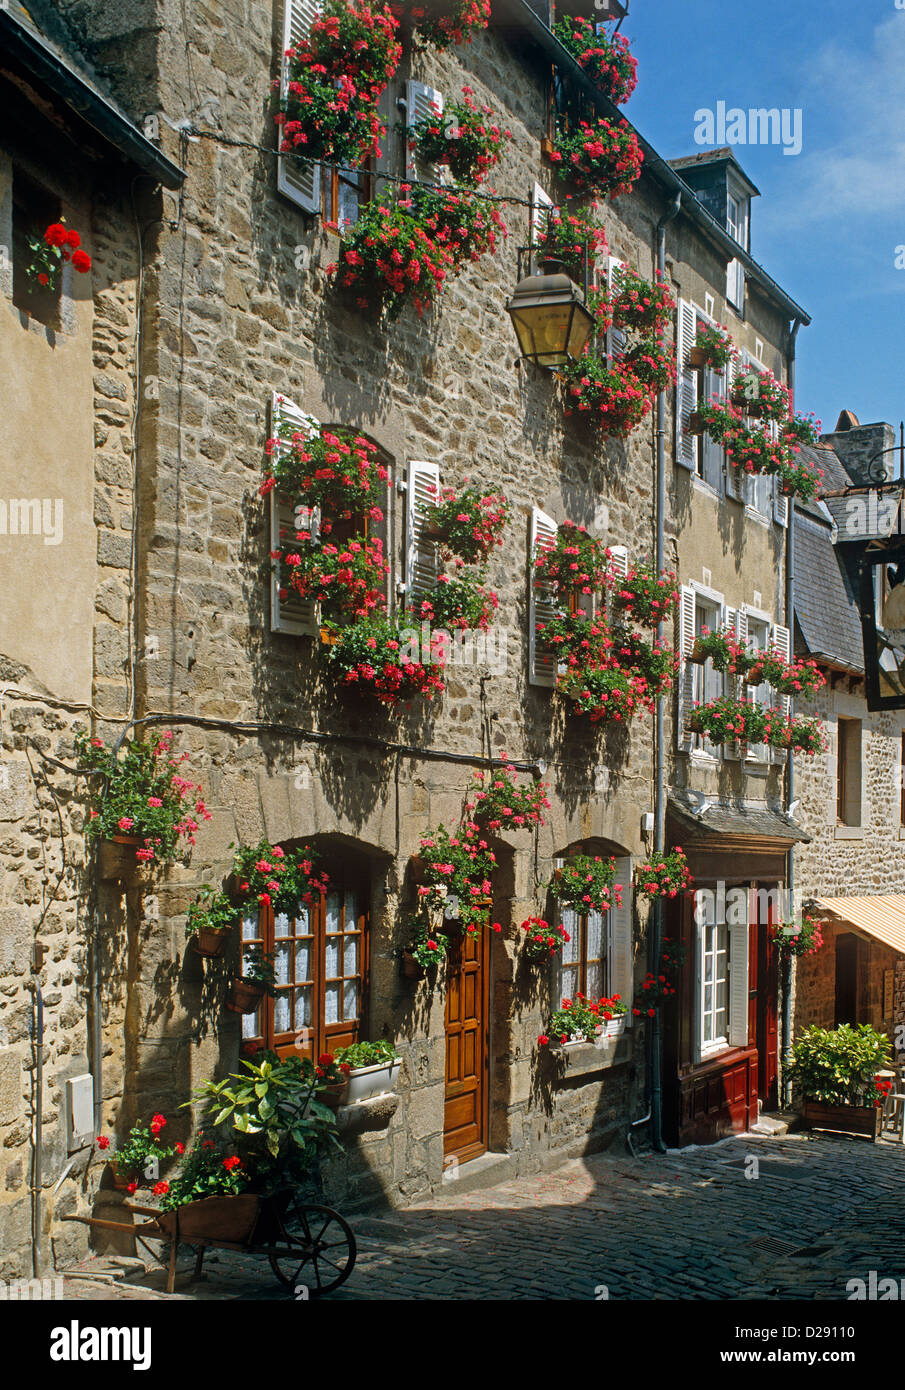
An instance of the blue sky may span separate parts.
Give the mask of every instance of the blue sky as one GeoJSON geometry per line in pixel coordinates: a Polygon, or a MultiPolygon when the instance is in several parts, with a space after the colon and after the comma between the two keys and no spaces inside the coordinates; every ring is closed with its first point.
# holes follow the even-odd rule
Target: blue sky
{"type": "Polygon", "coordinates": [[[852,409],[863,423],[884,419],[897,423],[905,410],[901,324],[905,306],[905,269],[895,269],[896,247],[905,244],[905,10],[890,0],[704,0],[633,0],[623,27],[639,63],[637,89],[624,111],[665,158],[696,152],[694,111],[718,106],[802,108],[803,148],[798,156],[784,156],[780,146],[736,146],[735,155],[762,194],[752,205],[752,255],[811,316],[813,323],[798,334],[797,405],[804,413],[813,410],[831,430],[842,408],[852,409]]]}

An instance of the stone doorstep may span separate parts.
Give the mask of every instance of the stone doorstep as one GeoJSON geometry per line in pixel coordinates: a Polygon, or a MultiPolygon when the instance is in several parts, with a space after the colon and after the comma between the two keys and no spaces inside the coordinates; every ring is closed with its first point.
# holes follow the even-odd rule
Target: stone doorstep
{"type": "Polygon", "coordinates": [[[750,1126],[748,1133],[757,1135],[777,1138],[787,1135],[796,1117],[789,1112],[771,1114],[761,1112],[756,1123],[750,1126]]]}

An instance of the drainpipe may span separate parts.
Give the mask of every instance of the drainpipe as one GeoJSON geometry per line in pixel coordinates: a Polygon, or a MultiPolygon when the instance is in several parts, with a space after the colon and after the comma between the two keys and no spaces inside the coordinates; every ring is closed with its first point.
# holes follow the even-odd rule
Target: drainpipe
{"type": "Polygon", "coordinates": [[[39,1278],[43,1272],[44,1264],[42,1232],[43,1138],[43,1063],[44,1041],[44,1011],[43,996],[37,976],[38,966],[36,957],[32,966],[34,978],[27,983],[34,996],[34,1034],[35,1077],[33,1098],[32,1153],[32,1259],[33,1277],[39,1278]]]}
{"type": "MultiPolygon", "coordinates": [[[[665,459],[666,411],[666,393],[660,391],[657,402],[655,569],[659,574],[665,566],[666,468],[665,459]]],[[[666,761],[664,708],[662,699],[657,701],[655,731],[655,851],[665,851],[666,829],[666,761]]],[[[650,1022],[651,1142],[656,1151],[665,1152],[665,1146],[662,1136],[662,1043],[659,1010],[650,1022]]],[[[682,193],[677,191],[673,200],[657,224],[657,267],[661,277],[665,277],[666,263],[666,227],[680,212],[682,193]]],[[[659,963],[663,933],[663,903],[657,900],[652,913],[649,946],[649,969],[656,974],[659,963]]],[[[661,621],[657,627],[657,638],[663,640],[665,626],[661,621]]]]}
{"type": "MultiPolygon", "coordinates": [[[[783,1049],[781,1079],[781,1100],[783,1109],[789,1109],[791,1105],[792,1021],[792,975],[793,967],[791,955],[787,955],[784,965],[783,992],[783,1049]]],[[[794,534],[795,510],[795,496],[790,494],[786,551],[785,613],[790,633],[790,641],[794,642],[795,555],[794,534]]],[[[787,384],[793,396],[794,404],[796,343],[802,320],[797,317],[791,325],[787,355],[787,384]]],[[[795,793],[795,764],[793,751],[790,747],[787,758],[787,806],[792,807],[795,793]]],[[[787,888],[790,902],[794,906],[794,844],[788,850],[787,888]]]]}

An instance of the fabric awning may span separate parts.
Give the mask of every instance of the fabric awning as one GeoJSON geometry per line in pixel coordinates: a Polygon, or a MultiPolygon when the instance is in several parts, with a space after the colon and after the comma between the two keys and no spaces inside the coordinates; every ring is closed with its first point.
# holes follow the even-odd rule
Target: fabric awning
{"type": "Polygon", "coordinates": [[[897,952],[905,955],[905,894],[882,896],[819,897],[815,900],[818,906],[839,919],[897,952]]]}

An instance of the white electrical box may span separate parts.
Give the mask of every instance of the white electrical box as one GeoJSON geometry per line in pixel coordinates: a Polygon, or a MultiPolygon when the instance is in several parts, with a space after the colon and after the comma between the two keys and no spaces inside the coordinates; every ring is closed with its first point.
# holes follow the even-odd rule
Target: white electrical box
{"type": "Polygon", "coordinates": [[[92,1074],[85,1074],[67,1079],[65,1085],[67,1137],[67,1152],[72,1152],[93,1141],[94,1135],[94,1083],[92,1074]]]}
{"type": "Polygon", "coordinates": [[[643,835],[652,833],[654,829],[655,819],[653,812],[647,812],[642,814],[642,824],[641,826],[643,835]]]}

